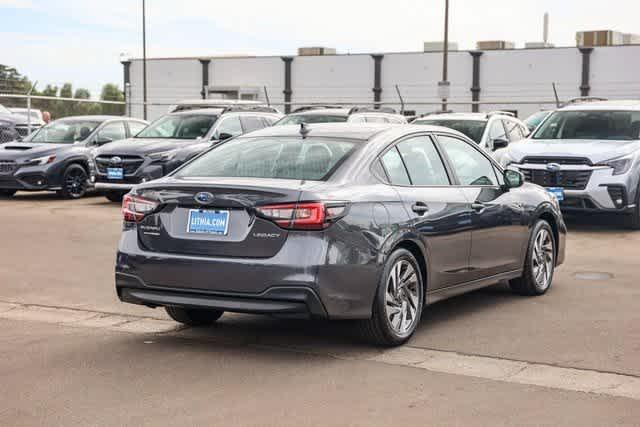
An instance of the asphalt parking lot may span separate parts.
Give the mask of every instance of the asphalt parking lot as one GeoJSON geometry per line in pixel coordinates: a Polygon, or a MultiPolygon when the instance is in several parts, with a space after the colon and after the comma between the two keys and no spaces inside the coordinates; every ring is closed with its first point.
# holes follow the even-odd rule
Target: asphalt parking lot
{"type": "Polygon", "coordinates": [[[119,207],[98,196],[67,202],[45,193],[18,194],[13,200],[0,200],[0,283],[0,425],[102,425],[111,424],[160,425],[177,424],[274,425],[388,425],[393,424],[472,425],[639,425],[640,416],[640,291],[636,270],[640,235],[617,226],[615,219],[570,220],[566,263],[557,272],[552,289],[542,298],[515,297],[501,284],[428,307],[414,339],[400,350],[382,350],[357,342],[347,323],[287,321],[249,315],[225,315],[214,328],[184,329],[169,321],[163,311],[122,304],[116,298],[113,286],[113,264],[121,223],[119,207]]]}

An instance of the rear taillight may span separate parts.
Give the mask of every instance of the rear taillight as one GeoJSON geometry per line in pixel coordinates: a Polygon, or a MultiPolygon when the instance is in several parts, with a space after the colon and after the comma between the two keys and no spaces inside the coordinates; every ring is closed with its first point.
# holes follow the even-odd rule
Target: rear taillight
{"type": "Polygon", "coordinates": [[[347,207],[345,203],[333,202],[302,202],[300,203],[284,204],[260,206],[256,208],[257,214],[263,218],[271,220],[281,227],[286,229],[303,230],[323,230],[346,214],[347,207]]]}
{"type": "Polygon", "coordinates": [[[147,215],[153,212],[158,206],[157,202],[133,195],[128,194],[124,196],[122,206],[122,212],[124,221],[131,222],[139,222],[147,215]]]}

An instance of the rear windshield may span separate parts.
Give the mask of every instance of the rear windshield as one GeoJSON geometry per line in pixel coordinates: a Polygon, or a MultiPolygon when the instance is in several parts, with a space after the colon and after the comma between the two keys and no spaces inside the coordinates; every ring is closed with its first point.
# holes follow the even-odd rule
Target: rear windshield
{"type": "Polygon", "coordinates": [[[307,124],[322,123],[329,123],[346,122],[348,117],[347,116],[335,115],[313,114],[301,114],[299,115],[294,115],[286,116],[276,123],[276,125],[295,125],[303,123],[307,124]]]}
{"type": "Polygon", "coordinates": [[[136,135],[136,138],[154,138],[177,139],[185,139],[190,140],[205,136],[217,119],[217,115],[191,114],[182,114],[178,115],[168,115],[161,118],[154,122],[136,135]]]}
{"type": "Polygon", "coordinates": [[[420,119],[412,121],[412,124],[427,125],[442,126],[456,130],[462,133],[477,143],[480,143],[487,123],[486,121],[474,120],[437,120],[420,119]]]}
{"type": "Polygon", "coordinates": [[[533,136],[533,140],[564,140],[571,139],[594,140],[635,140],[640,139],[640,111],[556,111],[540,125],[533,136]]]}
{"type": "Polygon", "coordinates": [[[244,177],[290,179],[303,180],[327,180],[340,164],[348,158],[356,149],[358,142],[349,140],[310,137],[303,140],[299,137],[258,137],[235,139],[219,146],[188,164],[177,173],[177,177],[244,177]]]}

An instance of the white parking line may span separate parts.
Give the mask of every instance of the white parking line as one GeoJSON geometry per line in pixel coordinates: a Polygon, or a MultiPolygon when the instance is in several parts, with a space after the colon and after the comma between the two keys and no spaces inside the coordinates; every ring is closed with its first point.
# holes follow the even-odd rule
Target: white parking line
{"type": "MultiPolygon", "coordinates": [[[[353,352],[353,351],[336,352],[305,350],[285,345],[269,345],[249,344],[250,347],[283,351],[301,352],[347,360],[363,360],[436,372],[480,378],[504,382],[539,386],[570,391],[582,392],[640,400],[640,377],[636,376],[603,372],[592,370],[561,367],[544,364],[491,357],[460,354],[455,352],[426,349],[407,346],[381,351],[377,350],[353,352]]],[[[142,317],[97,312],[85,310],[0,302],[0,318],[14,320],[22,320],[61,324],[68,326],[105,329],[118,332],[137,333],[161,333],[174,332],[181,329],[180,325],[172,321],[142,317]]]]}
{"type": "Polygon", "coordinates": [[[164,333],[178,330],[182,327],[173,321],[133,316],[104,313],[86,310],[34,305],[26,305],[0,302],[0,319],[35,321],[58,324],[63,324],[67,326],[95,328],[101,328],[114,331],[136,333],[164,333]]]}
{"type": "Polygon", "coordinates": [[[640,378],[635,376],[608,373],[591,370],[570,368],[481,356],[464,355],[453,352],[422,349],[411,347],[402,347],[383,352],[368,359],[374,361],[395,365],[407,366],[437,372],[468,376],[506,382],[540,386],[558,389],[591,393],[635,399],[640,401],[640,378]]]}

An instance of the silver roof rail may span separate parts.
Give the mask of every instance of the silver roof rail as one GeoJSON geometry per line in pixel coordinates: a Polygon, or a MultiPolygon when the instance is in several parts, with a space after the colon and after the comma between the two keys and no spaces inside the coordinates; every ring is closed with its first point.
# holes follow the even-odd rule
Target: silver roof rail
{"type": "Polygon", "coordinates": [[[607,98],[592,96],[585,96],[581,97],[578,97],[570,99],[564,104],[567,105],[572,105],[576,104],[593,102],[608,101],[608,99],[607,98]]]}

